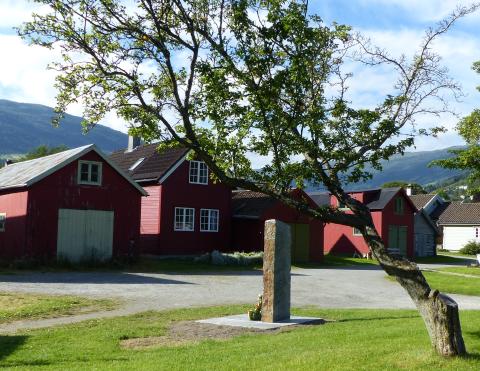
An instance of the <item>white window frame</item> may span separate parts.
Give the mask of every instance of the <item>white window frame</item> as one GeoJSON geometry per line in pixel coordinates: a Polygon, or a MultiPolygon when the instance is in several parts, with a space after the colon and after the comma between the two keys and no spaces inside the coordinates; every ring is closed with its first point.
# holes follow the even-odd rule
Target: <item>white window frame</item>
{"type": "Polygon", "coordinates": [[[220,216],[219,209],[206,209],[202,208],[201,210],[200,208],[200,231],[203,232],[218,232],[219,230],[219,218],[220,216]],[[216,212],[217,216],[216,223],[216,228],[214,229],[210,229],[211,217],[212,212],[216,212]],[[208,229],[205,229],[203,226],[205,223],[202,222],[202,218],[205,217],[201,214],[204,212],[207,212],[207,220],[206,224],[208,225],[208,229]]]}
{"type": "Polygon", "coordinates": [[[145,158],[141,157],[143,158],[139,158],[134,164],[130,166],[128,170],[131,171],[132,171],[138,167],[145,159],[145,158]]]}
{"type": "Polygon", "coordinates": [[[102,162],[92,161],[87,161],[81,160],[79,161],[78,162],[78,173],[77,180],[78,184],[89,185],[101,185],[102,183],[102,162]],[[82,181],[81,178],[81,168],[83,164],[87,164],[88,166],[88,176],[89,180],[87,181],[82,181]],[[98,181],[94,182],[95,181],[91,181],[91,171],[92,165],[97,165],[98,167],[98,181]]]}
{"type": "Polygon", "coordinates": [[[208,178],[209,180],[208,172],[208,168],[204,161],[198,161],[192,160],[190,161],[189,162],[189,183],[193,184],[208,185],[208,178]],[[206,171],[205,181],[201,181],[201,173],[202,167],[203,165],[206,171]],[[193,164],[197,164],[197,168],[196,169],[192,167],[193,164]],[[193,170],[194,174],[191,174],[193,170]],[[193,181],[192,179],[193,176],[193,181]]]}
{"type": "Polygon", "coordinates": [[[195,210],[194,208],[184,207],[175,207],[174,216],[174,231],[194,232],[195,230],[195,210]],[[187,223],[186,222],[186,215],[187,214],[183,213],[182,218],[182,225],[181,227],[177,227],[177,211],[179,211],[180,210],[184,211],[187,210],[192,210],[192,228],[190,229],[186,228],[187,223]]]}
{"type": "Polygon", "coordinates": [[[6,228],[7,213],[0,213],[0,232],[5,232],[6,228]]]}
{"type": "Polygon", "coordinates": [[[358,228],[353,227],[352,229],[353,233],[353,236],[363,236],[361,232],[358,228]]]}

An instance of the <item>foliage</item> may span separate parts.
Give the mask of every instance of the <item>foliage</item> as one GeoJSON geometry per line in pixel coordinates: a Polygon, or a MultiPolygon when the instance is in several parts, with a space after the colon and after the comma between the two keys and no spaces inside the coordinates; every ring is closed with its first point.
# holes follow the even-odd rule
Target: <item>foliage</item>
{"type": "Polygon", "coordinates": [[[46,145],[41,145],[28,152],[26,155],[16,159],[16,162],[20,162],[30,160],[47,156],[53,154],[68,150],[68,147],[67,147],[63,145],[50,147],[46,145]]]}
{"type": "Polygon", "coordinates": [[[469,255],[473,255],[480,254],[480,242],[475,241],[471,240],[473,241],[470,241],[462,247],[459,251],[459,253],[469,255]]]}
{"type": "Polygon", "coordinates": [[[111,370],[127,369],[132,370],[245,370],[249,369],[306,370],[324,369],[329,370],[478,370],[480,363],[479,311],[461,311],[467,345],[472,354],[467,357],[441,357],[433,354],[429,346],[427,334],[417,313],[411,310],[361,309],[329,309],[311,308],[293,309],[293,315],[324,318],[328,321],[324,325],[302,326],[280,331],[271,331],[251,333],[225,340],[207,340],[175,346],[147,348],[143,350],[122,349],[119,345],[121,339],[153,337],[165,335],[170,324],[180,321],[190,321],[227,315],[243,313],[248,309],[248,305],[194,308],[161,312],[148,312],[129,316],[80,322],[80,323],[0,336],[0,364],[6,369],[30,370],[35,369],[56,369],[82,370],[86,369],[111,370]]]}
{"type": "Polygon", "coordinates": [[[248,316],[250,320],[255,321],[261,321],[262,317],[263,295],[262,297],[261,293],[258,297],[258,300],[253,309],[252,309],[248,311],[248,316]]]}
{"type": "MultiPolygon", "coordinates": [[[[434,166],[440,166],[449,169],[456,169],[467,170],[469,174],[467,181],[469,188],[468,193],[472,195],[480,193],[480,109],[475,109],[471,114],[463,118],[457,125],[456,129],[460,136],[464,139],[468,146],[466,149],[461,149],[449,151],[456,156],[455,157],[441,160],[433,161],[431,165],[434,166]]],[[[475,62],[472,68],[477,72],[480,73],[480,66],[479,62],[475,62]]],[[[480,86],[478,88],[480,91],[480,86]]]]}
{"type": "Polygon", "coordinates": [[[423,187],[419,184],[411,182],[401,181],[392,181],[384,183],[381,187],[381,188],[400,187],[407,188],[409,185],[412,189],[412,194],[425,194],[426,192],[423,187]]]}

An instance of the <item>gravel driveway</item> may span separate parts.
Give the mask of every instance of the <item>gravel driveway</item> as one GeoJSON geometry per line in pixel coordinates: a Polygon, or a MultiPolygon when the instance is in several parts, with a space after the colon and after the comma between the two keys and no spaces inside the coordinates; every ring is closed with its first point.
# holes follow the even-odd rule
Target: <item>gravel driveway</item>
{"type": "MultiPolygon", "coordinates": [[[[116,311],[81,315],[67,318],[53,319],[38,321],[25,321],[11,325],[0,326],[0,331],[9,331],[13,329],[27,327],[41,327],[91,318],[128,314],[153,309],[157,310],[186,307],[256,302],[257,296],[262,290],[262,274],[258,270],[245,272],[184,274],[186,273],[151,274],[137,273],[98,272],[40,273],[5,275],[0,275],[0,291],[26,292],[52,294],[67,294],[100,298],[108,297],[122,300],[124,305],[116,311]]],[[[399,285],[386,279],[383,271],[375,266],[361,266],[330,269],[303,269],[295,268],[292,272],[292,306],[305,306],[309,305],[330,308],[414,308],[412,301],[399,285]]],[[[480,298],[461,295],[452,295],[459,304],[461,309],[480,309],[480,298]]]]}

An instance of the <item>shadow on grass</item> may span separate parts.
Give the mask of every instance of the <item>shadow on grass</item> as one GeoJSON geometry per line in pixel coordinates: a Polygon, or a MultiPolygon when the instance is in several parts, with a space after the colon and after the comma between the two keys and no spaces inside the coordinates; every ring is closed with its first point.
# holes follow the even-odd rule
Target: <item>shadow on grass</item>
{"type": "Polygon", "coordinates": [[[393,316],[375,317],[363,317],[353,318],[339,319],[335,321],[339,323],[346,322],[355,322],[362,321],[360,322],[369,321],[389,320],[406,319],[415,319],[420,318],[418,314],[414,314],[406,315],[393,316]]]}
{"type": "Polygon", "coordinates": [[[0,335],[0,360],[2,360],[12,353],[19,347],[24,344],[27,338],[27,336],[10,335],[0,335]]]}

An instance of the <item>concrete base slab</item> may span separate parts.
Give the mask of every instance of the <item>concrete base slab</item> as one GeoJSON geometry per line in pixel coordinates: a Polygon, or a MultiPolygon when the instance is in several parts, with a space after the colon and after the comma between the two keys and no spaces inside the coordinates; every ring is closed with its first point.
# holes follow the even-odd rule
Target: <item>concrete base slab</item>
{"type": "Polygon", "coordinates": [[[250,321],[247,314],[241,314],[239,315],[234,315],[222,317],[213,318],[202,320],[198,320],[195,322],[201,323],[228,326],[249,328],[265,330],[276,329],[282,327],[293,325],[309,324],[314,322],[323,323],[324,321],[323,319],[314,317],[308,317],[292,316],[289,320],[278,322],[271,323],[269,322],[254,321],[250,321]]]}

